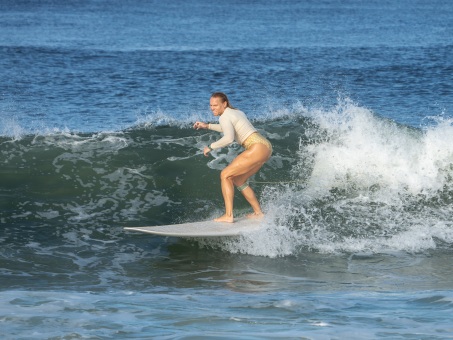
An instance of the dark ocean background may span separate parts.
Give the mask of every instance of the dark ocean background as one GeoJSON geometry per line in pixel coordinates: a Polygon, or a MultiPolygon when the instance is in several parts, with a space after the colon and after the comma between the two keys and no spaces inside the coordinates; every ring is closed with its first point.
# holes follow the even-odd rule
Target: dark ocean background
{"type": "MultiPolygon", "coordinates": [[[[451,269],[453,246],[453,1],[338,1],[179,1],[102,0],[56,1],[1,0],[0,7],[0,335],[5,339],[138,339],[243,338],[352,339],[377,338],[402,339],[453,339],[453,276],[451,269]],[[218,174],[242,150],[237,144],[204,158],[202,148],[220,137],[216,132],[192,130],[195,120],[216,122],[209,109],[209,96],[216,91],[224,91],[274,145],[273,157],[251,181],[266,213],[262,230],[240,237],[188,240],[125,232],[122,227],[192,222],[217,217],[224,210],[218,174]]],[[[238,216],[250,212],[247,203],[237,194],[234,207],[238,216]]]]}

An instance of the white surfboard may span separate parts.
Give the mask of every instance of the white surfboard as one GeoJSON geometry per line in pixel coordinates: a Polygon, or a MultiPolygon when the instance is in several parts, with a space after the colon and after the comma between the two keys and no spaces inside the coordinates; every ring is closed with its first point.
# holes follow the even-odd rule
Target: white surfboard
{"type": "Polygon", "coordinates": [[[135,227],[126,227],[125,230],[152,234],[156,235],[177,237],[192,238],[214,237],[233,236],[237,236],[245,234],[249,232],[256,231],[263,227],[263,220],[242,218],[237,220],[233,223],[220,222],[216,222],[212,220],[208,221],[197,222],[168,225],[155,226],[135,227]]]}

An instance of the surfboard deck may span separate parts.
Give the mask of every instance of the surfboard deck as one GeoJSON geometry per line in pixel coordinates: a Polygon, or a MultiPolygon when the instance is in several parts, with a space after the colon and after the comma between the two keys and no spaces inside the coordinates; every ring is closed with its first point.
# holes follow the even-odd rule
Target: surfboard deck
{"type": "Polygon", "coordinates": [[[242,218],[232,223],[209,221],[194,222],[170,225],[136,227],[125,227],[124,230],[133,231],[151,234],[165,236],[192,238],[236,236],[242,235],[252,231],[256,231],[263,227],[263,220],[242,218]]]}

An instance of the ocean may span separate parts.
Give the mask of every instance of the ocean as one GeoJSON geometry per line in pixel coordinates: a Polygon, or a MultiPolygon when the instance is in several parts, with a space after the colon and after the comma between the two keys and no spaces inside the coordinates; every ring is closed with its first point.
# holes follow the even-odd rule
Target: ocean
{"type": "MultiPolygon", "coordinates": [[[[0,337],[8,339],[453,339],[453,3],[449,0],[273,0],[228,1],[82,0],[1,0],[0,11],[0,337]],[[203,157],[203,147],[219,138],[218,132],[192,129],[194,121],[216,122],[209,108],[210,94],[217,91],[226,92],[234,106],[245,112],[257,129],[273,143],[273,158],[250,180],[265,211],[262,230],[238,237],[181,239],[126,232],[123,227],[171,224],[212,219],[224,213],[218,174],[242,149],[236,144],[203,157]]],[[[235,214],[240,217],[251,210],[239,193],[235,198],[235,214]]]]}

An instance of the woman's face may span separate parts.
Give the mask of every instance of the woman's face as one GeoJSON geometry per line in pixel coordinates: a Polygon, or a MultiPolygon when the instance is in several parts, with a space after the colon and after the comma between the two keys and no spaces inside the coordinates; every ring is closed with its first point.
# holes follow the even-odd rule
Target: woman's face
{"type": "Polygon", "coordinates": [[[210,106],[212,113],[213,111],[214,116],[220,116],[224,111],[227,106],[227,102],[222,102],[221,98],[215,97],[211,97],[210,100],[210,106]]]}

